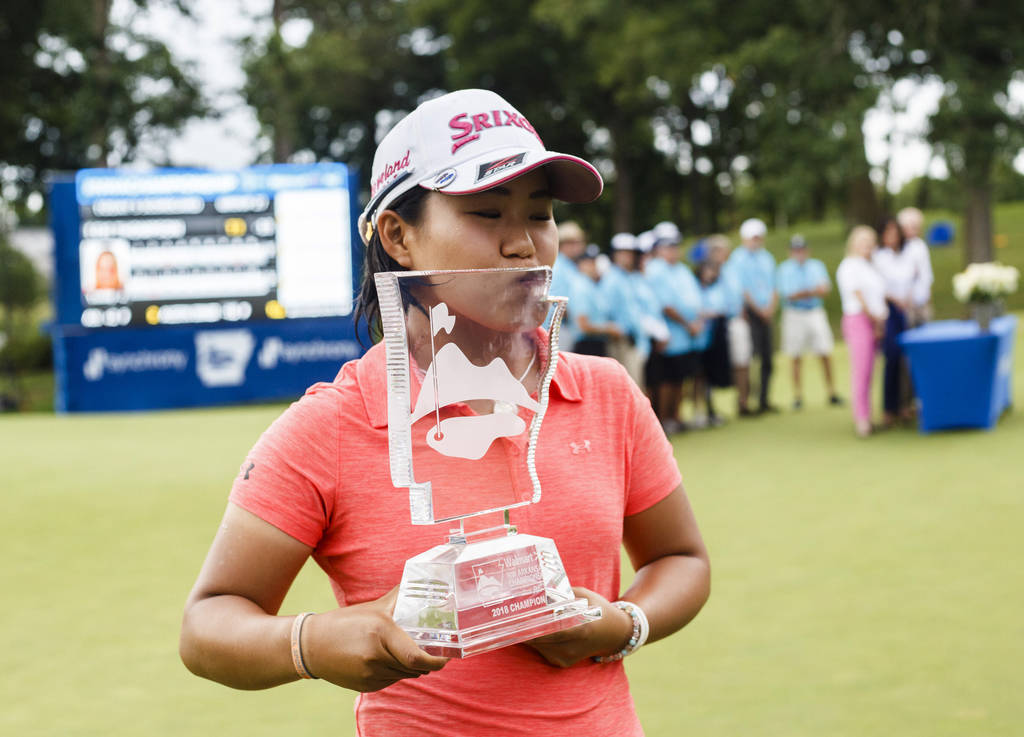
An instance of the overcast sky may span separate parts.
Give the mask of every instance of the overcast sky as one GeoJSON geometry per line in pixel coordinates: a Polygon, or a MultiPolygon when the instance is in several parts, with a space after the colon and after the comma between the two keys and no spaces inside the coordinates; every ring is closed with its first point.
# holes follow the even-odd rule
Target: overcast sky
{"type": "MultiPolygon", "coordinates": [[[[218,0],[195,4],[198,23],[182,19],[175,13],[154,4],[152,10],[134,15],[134,27],[164,40],[178,57],[194,61],[206,92],[223,115],[220,120],[192,122],[171,145],[170,155],[174,165],[216,168],[237,168],[251,164],[260,151],[259,126],[252,111],[245,106],[236,92],[244,82],[239,54],[233,40],[257,30],[259,19],[268,17],[272,0],[218,0]]],[[[894,88],[895,106],[884,100],[867,114],[864,125],[867,158],[872,165],[883,166],[890,148],[885,138],[891,135],[894,152],[890,187],[895,188],[929,170],[932,176],[944,177],[947,172],[944,162],[932,158],[930,148],[921,140],[926,116],[936,109],[941,90],[940,83],[924,86],[902,81],[894,88]]],[[[301,23],[284,28],[286,41],[301,43],[310,29],[301,23]]],[[[128,0],[114,0],[115,19],[126,19],[136,6],[128,0]]],[[[1018,104],[1024,104],[1024,82],[1011,89],[1018,104]]],[[[1016,159],[1017,168],[1024,171],[1023,151],[1016,159]]],[[[139,153],[145,159],[145,149],[139,153]]]]}

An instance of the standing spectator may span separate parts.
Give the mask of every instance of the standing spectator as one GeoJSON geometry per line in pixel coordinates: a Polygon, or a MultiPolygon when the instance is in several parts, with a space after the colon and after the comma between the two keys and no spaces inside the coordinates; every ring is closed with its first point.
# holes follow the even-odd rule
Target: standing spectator
{"type": "Polygon", "coordinates": [[[636,345],[642,333],[641,314],[637,302],[630,273],[636,270],[638,256],[636,236],[630,233],[622,232],[614,235],[611,241],[612,261],[602,276],[599,288],[604,299],[610,310],[610,320],[617,326],[622,337],[610,337],[608,341],[608,355],[620,362],[639,387],[644,385],[643,375],[644,357],[636,345]]]}
{"type": "Polygon", "coordinates": [[[662,315],[661,306],[645,274],[645,267],[652,258],[656,235],[651,231],[645,231],[637,236],[635,243],[636,249],[634,267],[629,275],[636,305],[640,330],[635,344],[643,359],[643,373],[644,381],[642,385],[649,398],[654,397],[651,383],[652,374],[652,358],[657,365],[657,359],[666,347],[669,336],[669,329],[662,315]]]}
{"type": "Polygon", "coordinates": [[[861,225],[854,228],[847,239],[846,255],[838,267],[836,277],[843,310],[842,331],[848,347],[851,367],[851,389],[852,409],[857,435],[867,437],[872,431],[870,393],[877,339],[883,332],[888,310],[886,305],[884,280],[872,264],[871,257],[877,243],[876,231],[870,227],[861,225]]]}
{"type": "Polygon", "coordinates": [[[898,221],[891,216],[883,219],[877,230],[880,246],[872,256],[873,264],[884,279],[888,313],[883,341],[883,350],[885,357],[883,403],[883,425],[890,428],[898,419],[912,420],[911,397],[903,352],[898,338],[907,328],[907,315],[910,308],[915,274],[915,265],[905,247],[906,240],[898,221]]]}
{"type": "Polygon", "coordinates": [[[908,207],[897,212],[897,218],[906,239],[905,248],[908,259],[914,264],[914,276],[908,315],[908,327],[916,327],[930,320],[932,315],[931,292],[934,278],[928,246],[921,236],[924,219],[923,214],[918,208],[908,207]]]}
{"type": "Polygon", "coordinates": [[[573,300],[571,298],[577,282],[581,277],[575,261],[583,252],[586,246],[586,236],[581,227],[574,221],[566,221],[558,226],[558,253],[552,271],[552,276],[549,293],[554,296],[566,296],[570,298],[560,338],[561,345],[564,350],[574,350],[574,344],[580,337],[576,329],[573,300]]]}
{"type": "Polygon", "coordinates": [[[820,357],[830,404],[841,406],[842,402],[835,390],[831,360],[834,343],[833,336],[823,304],[823,298],[832,288],[827,270],[822,262],[809,256],[809,248],[805,238],[799,234],[792,237],[790,243],[790,257],[777,268],[777,289],[782,302],[781,335],[783,353],[791,357],[794,392],[794,409],[801,409],[803,402],[801,362],[804,353],[812,353],[820,357]]]}
{"type": "MultiPolygon", "coordinates": [[[[731,384],[736,386],[738,397],[744,397],[741,407],[746,406],[746,398],[749,392],[749,365],[752,353],[750,330],[749,325],[743,317],[743,305],[742,290],[733,272],[728,265],[733,247],[725,234],[714,234],[706,239],[707,260],[718,267],[717,283],[725,302],[725,344],[732,374],[731,384]]],[[[740,411],[740,417],[748,416],[752,413],[740,411]]]]}
{"type": "Polygon", "coordinates": [[[610,311],[598,287],[599,275],[596,258],[600,255],[600,248],[595,244],[589,244],[575,262],[581,277],[574,281],[570,293],[571,319],[577,339],[572,351],[589,355],[608,356],[607,343],[609,338],[617,338],[623,335],[619,328],[610,318],[610,311]]]}
{"type": "MultiPolygon", "coordinates": [[[[773,320],[777,305],[777,295],[775,289],[775,258],[763,247],[767,228],[763,220],[752,218],[741,223],[740,232],[742,246],[734,250],[727,264],[727,276],[735,281],[742,297],[742,317],[749,332],[750,351],[746,357],[740,350],[744,336],[736,329],[738,346],[734,363],[737,369],[738,410],[740,417],[753,414],[749,407],[749,366],[754,354],[758,356],[760,364],[758,413],[777,412],[769,400],[770,381],[773,368],[773,320]]],[[[733,329],[729,341],[733,340],[733,329]]]]}
{"type": "Polygon", "coordinates": [[[646,276],[660,305],[661,313],[668,326],[668,334],[654,403],[655,411],[668,435],[685,429],[686,425],[681,417],[684,383],[696,375],[698,370],[695,340],[704,327],[700,314],[701,303],[699,287],[693,274],[681,260],[681,234],[674,224],[665,222],[656,227],[655,256],[648,265],[646,276]]]}
{"type": "Polygon", "coordinates": [[[725,388],[733,385],[728,339],[728,323],[732,300],[731,291],[720,273],[720,262],[712,258],[710,249],[705,259],[698,264],[696,277],[700,286],[702,309],[701,315],[705,322],[706,342],[700,354],[700,370],[702,378],[707,424],[713,428],[724,422],[714,409],[712,393],[713,388],[725,388]]]}

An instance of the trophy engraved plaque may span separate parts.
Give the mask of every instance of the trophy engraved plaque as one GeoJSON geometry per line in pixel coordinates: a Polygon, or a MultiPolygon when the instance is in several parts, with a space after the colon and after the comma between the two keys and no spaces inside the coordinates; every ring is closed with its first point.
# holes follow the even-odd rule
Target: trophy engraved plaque
{"type": "Polygon", "coordinates": [[[446,541],[406,561],[393,618],[427,653],[464,658],[598,619],[601,611],[573,593],[553,540],[521,533],[510,522],[510,510],[541,501],[541,487],[535,464],[537,444],[558,359],[557,338],[567,299],[547,296],[551,269],[525,268],[376,273],[386,357],[390,472],[394,486],[409,490],[411,523],[421,525],[449,523],[446,541]]]}

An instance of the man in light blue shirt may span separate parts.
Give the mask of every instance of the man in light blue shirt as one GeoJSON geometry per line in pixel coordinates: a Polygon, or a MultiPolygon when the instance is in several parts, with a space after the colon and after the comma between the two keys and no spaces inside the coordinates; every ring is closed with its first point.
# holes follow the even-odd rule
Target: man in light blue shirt
{"type": "Polygon", "coordinates": [[[608,356],[607,344],[609,339],[620,338],[624,335],[617,325],[611,321],[611,311],[598,287],[600,278],[597,265],[600,250],[596,244],[589,244],[576,260],[576,265],[582,278],[575,281],[569,294],[572,311],[572,321],[578,337],[573,350],[578,353],[602,356],[608,356]]]}
{"type": "Polygon", "coordinates": [[[831,363],[831,355],[834,344],[832,333],[823,305],[823,297],[831,290],[831,282],[826,268],[820,260],[810,258],[807,242],[801,235],[794,235],[790,242],[790,257],[779,266],[776,277],[778,292],[782,302],[781,340],[783,352],[791,357],[794,392],[794,409],[799,410],[803,404],[801,376],[801,362],[803,353],[813,353],[821,358],[830,403],[835,406],[841,405],[842,401],[835,392],[831,363]]]}
{"type": "Polygon", "coordinates": [[[686,427],[681,416],[685,382],[692,377],[695,381],[699,372],[697,340],[704,328],[701,312],[701,298],[699,285],[689,268],[680,261],[682,235],[673,223],[665,222],[659,224],[654,231],[656,236],[654,254],[645,271],[646,279],[659,303],[661,314],[668,328],[666,345],[650,373],[655,386],[652,396],[652,405],[667,434],[678,432],[686,427]]]}
{"type": "Polygon", "coordinates": [[[553,269],[549,293],[553,296],[565,296],[570,298],[567,308],[567,313],[563,320],[560,338],[561,349],[569,351],[573,350],[575,342],[581,337],[576,329],[573,312],[575,308],[572,299],[575,282],[582,278],[575,262],[583,253],[586,246],[585,233],[579,225],[572,221],[566,221],[558,226],[559,249],[553,269]]]}
{"type": "MultiPolygon", "coordinates": [[[[760,365],[758,414],[778,411],[769,401],[770,380],[773,368],[773,320],[777,305],[777,294],[775,290],[775,258],[763,247],[767,228],[764,222],[754,217],[743,222],[740,228],[741,246],[733,251],[725,270],[725,277],[736,284],[742,296],[742,317],[749,332],[749,351],[736,351],[733,357],[738,393],[738,411],[741,418],[755,413],[748,407],[749,391],[749,366],[754,354],[758,355],[760,365]]],[[[734,340],[731,328],[730,341],[734,340]]]]}
{"type": "Polygon", "coordinates": [[[611,241],[612,261],[600,279],[599,290],[610,310],[610,319],[620,330],[622,337],[610,337],[608,341],[608,355],[622,364],[638,386],[643,387],[644,356],[637,347],[643,336],[642,313],[636,295],[630,273],[636,271],[639,258],[635,235],[623,232],[614,235],[611,241]]]}

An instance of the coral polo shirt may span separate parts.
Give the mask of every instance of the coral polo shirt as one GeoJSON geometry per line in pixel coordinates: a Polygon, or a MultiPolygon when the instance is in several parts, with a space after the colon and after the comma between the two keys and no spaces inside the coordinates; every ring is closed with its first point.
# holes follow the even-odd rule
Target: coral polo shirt
{"type": "MultiPolygon", "coordinates": [[[[400,582],[405,560],[444,541],[448,525],[411,525],[407,490],[391,485],[388,455],[386,383],[383,346],[377,345],[359,360],[345,364],[333,382],[315,384],[265,431],[246,459],[232,489],[230,500],[312,548],[314,557],[330,579],[339,606],[380,598],[400,582]]],[[[536,465],[542,488],[541,502],[512,510],[512,520],[522,532],[554,539],[571,583],[594,590],[610,600],[618,598],[623,517],[645,511],[680,485],[680,475],[669,444],[647,400],[618,363],[610,359],[562,353],[551,386],[549,406],[539,438],[536,465]]],[[[621,736],[642,735],[621,663],[601,664],[588,661],[567,669],[553,668],[528,646],[517,645],[462,660],[453,659],[440,672],[398,682],[379,692],[360,695],[356,702],[357,729],[362,737],[444,735],[534,735],[551,733],[621,736]]]]}

